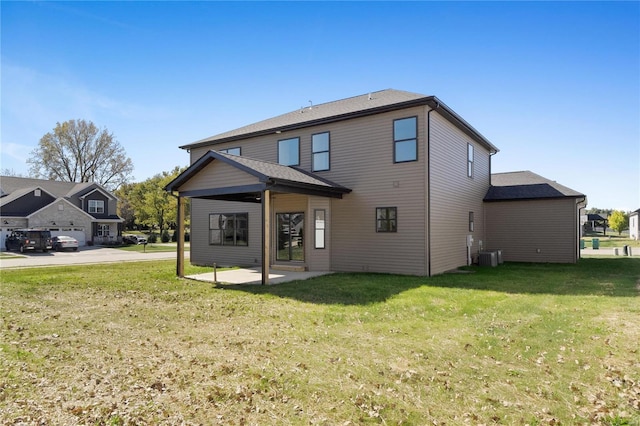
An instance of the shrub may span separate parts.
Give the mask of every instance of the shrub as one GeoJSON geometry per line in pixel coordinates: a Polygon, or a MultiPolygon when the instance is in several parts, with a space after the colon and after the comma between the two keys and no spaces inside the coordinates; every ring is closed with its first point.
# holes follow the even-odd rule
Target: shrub
{"type": "Polygon", "coordinates": [[[162,231],[161,238],[161,242],[163,243],[167,243],[169,242],[171,238],[169,233],[168,230],[164,229],[166,230],[162,231]]]}
{"type": "Polygon", "coordinates": [[[152,232],[148,237],[147,241],[151,244],[156,243],[157,243],[158,236],[157,234],[152,232]]]}
{"type": "Polygon", "coordinates": [[[189,242],[190,240],[190,234],[189,232],[185,232],[184,239],[185,242],[189,242]]]}
{"type": "Polygon", "coordinates": [[[174,230],[174,231],[171,236],[171,241],[173,242],[177,242],[177,230],[174,230]]]}

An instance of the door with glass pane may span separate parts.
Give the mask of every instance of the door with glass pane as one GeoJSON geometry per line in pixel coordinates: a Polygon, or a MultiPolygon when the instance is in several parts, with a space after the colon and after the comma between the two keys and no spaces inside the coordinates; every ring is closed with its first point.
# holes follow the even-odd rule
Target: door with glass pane
{"type": "Polygon", "coordinates": [[[276,260],[281,261],[304,261],[304,213],[276,213],[276,260]]]}

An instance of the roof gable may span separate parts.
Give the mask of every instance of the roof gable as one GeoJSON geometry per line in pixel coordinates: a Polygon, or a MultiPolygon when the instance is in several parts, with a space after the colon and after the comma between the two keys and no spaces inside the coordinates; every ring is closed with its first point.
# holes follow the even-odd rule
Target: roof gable
{"type": "Polygon", "coordinates": [[[31,217],[38,213],[39,213],[48,209],[53,209],[57,211],[57,206],[59,203],[63,203],[67,205],[74,210],[89,218],[92,220],[95,218],[93,216],[79,208],[64,198],[58,198],[52,202],[33,212],[26,217],[31,217]]]}
{"type": "Polygon", "coordinates": [[[295,167],[286,166],[274,163],[210,150],[188,168],[165,187],[167,191],[178,191],[183,195],[197,197],[212,197],[223,194],[228,195],[233,191],[242,192],[257,192],[267,189],[274,189],[292,192],[317,193],[319,195],[339,197],[343,194],[351,192],[351,190],[342,186],[295,167]],[[234,167],[256,178],[259,183],[252,185],[248,185],[243,188],[228,187],[224,188],[210,188],[205,190],[181,191],[181,187],[200,173],[205,172],[207,167],[215,160],[234,167]]]}

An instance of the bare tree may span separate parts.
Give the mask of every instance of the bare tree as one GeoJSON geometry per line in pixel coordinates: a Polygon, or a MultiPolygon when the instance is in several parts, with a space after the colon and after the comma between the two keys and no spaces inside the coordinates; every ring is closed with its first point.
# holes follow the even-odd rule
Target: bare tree
{"type": "Polygon", "coordinates": [[[133,162],[127,157],[123,148],[115,138],[113,134],[104,129],[100,130],[91,121],[81,120],[68,120],[62,124],[58,123],[52,132],[48,133],[42,137],[37,148],[32,152],[30,158],[26,161],[31,165],[30,170],[33,176],[48,179],[71,182],[96,182],[110,189],[114,189],[128,181],[133,170],[133,162]]]}

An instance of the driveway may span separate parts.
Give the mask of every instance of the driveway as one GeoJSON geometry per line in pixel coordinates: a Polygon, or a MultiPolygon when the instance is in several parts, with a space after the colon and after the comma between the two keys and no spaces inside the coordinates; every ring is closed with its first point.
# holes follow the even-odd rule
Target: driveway
{"type": "MultiPolygon", "coordinates": [[[[144,261],[171,259],[176,259],[176,252],[163,252],[147,253],[131,252],[112,248],[100,247],[81,247],[78,252],[68,251],[62,252],[50,251],[46,253],[38,252],[29,252],[24,254],[2,251],[3,255],[11,254],[12,258],[4,257],[0,259],[0,269],[19,268],[50,266],[108,263],[109,262],[121,262],[144,261]]],[[[185,252],[185,259],[188,259],[189,252],[185,252]]]]}

